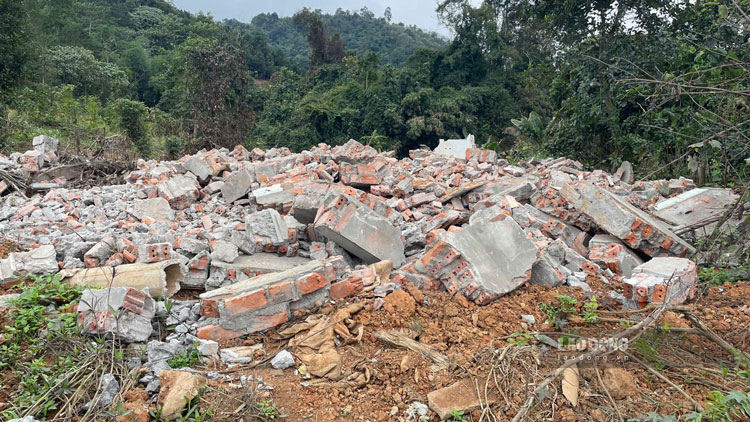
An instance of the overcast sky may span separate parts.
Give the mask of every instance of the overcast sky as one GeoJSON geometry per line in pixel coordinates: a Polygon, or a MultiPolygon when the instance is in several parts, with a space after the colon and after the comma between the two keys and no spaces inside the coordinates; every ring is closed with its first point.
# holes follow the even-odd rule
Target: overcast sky
{"type": "Polygon", "coordinates": [[[408,25],[415,25],[423,29],[449,36],[449,30],[440,24],[435,10],[438,0],[401,0],[397,1],[389,0],[174,0],[174,4],[179,8],[195,13],[202,11],[211,13],[213,17],[219,20],[227,18],[234,18],[240,21],[249,22],[256,14],[275,12],[282,16],[290,16],[305,7],[322,10],[329,13],[335,12],[338,8],[355,11],[360,10],[364,5],[377,16],[383,16],[386,7],[391,7],[394,22],[402,22],[408,25]]]}

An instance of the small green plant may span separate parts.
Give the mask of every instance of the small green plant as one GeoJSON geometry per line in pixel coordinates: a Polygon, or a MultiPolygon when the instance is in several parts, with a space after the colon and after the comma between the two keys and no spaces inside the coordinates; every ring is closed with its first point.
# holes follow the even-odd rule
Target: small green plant
{"type": "Polygon", "coordinates": [[[424,331],[425,328],[421,321],[417,320],[412,320],[409,325],[409,328],[414,331],[420,334],[424,331]]]}
{"type": "Polygon", "coordinates": [[[590,300],[584,304],[584,308],[583,319],[586,323],[594,324],[599,322],[598,308],[598,304],[596,296],[592,296],[590,300]]]}
{"type": "Polygon", "coordinates": [[[463,411],[459,411],[454,408],[451,413],[450,418],[445,421],[452,422],[468,422],[468,420],[464,418],[464,413],[463,411]]]}
{"type": "Polygon", "coordinates": [[[635,340],[632,344],[632,348],[648,362],[657,369],[663,369],[665,365],[664,360],[660,355],[659,351],[662,347],[661,343],[666,337],[667,333],[662,331],[653,331],[655,332],[646,333],[635,340]]]}
{"type": "Polygon", "coordinates": [[[187,348],[167,361],[170,368],[175,369],[193,366],[199,362],[200,354],[194,345],[187,348]]]}
{"type": "Polygon", "coordinates": [[[170,315],[171,313],[171,309],[173,308],[174,302],[171,300],[167,298],[164,299],[164,304],[167,315],[170,315]]]}
{"type": "Polygon", "coordinates": [[[710,267],[702,268],[699,272],[699,278],[700,282],[708,286],[720,286],[727,282],[732,283],[745,280],[750,280],[750,263],[749,265],[727,268],[718,268],[710,267]]]}
{"type": "Polygon", "coordinates": [[[205,390],[201,390],[198,395],[191,399],[185,396],[185,400],[186,404],[181,413],[176,419],[177,422],[203,422],[210,421],[213,416],[213,412],[209,410],[202,412],[198,409],[198,403],[205,390]]]}
{"type": "Polygon", "coordinates": [[[1,413],[2,418],[17,418],[19,412],[34,407],[34,416],[42,416],[57,409],[60,403],[59,394],[51,394],[52,387],[76,366],[76,355],[59,354],[56,359],[47,359],[43,357],[48,349],[50,341],[64,339],[69,340],[71,336],[78,333],[75,314],[60,312],[58,308],[66,308],[79,299],[84,288],[71,286],[61,281],[60,277],[53,275],[31,276],[20,283],[21,293],[12,303],[13,307],[10,316],[13,325],[4,326],[4,340],[0,346],[0,370],[10,370],[21,380],[16,390],[12,394],[13,403],[11,407],[1,413]]]}
{"type": "Polygon", "coordinates": [[[567,295],[557,294],[557,300],[552,304],[541,303],[539,306],[541,310],[547,314],[546,323],[555,325],[556,330],[560,328],[563,321],[567,320],[568,316],[576,314],[577,300],[567,295]]]}
{"type": "Polygon", "coordinates": [[[285,417],[279,410],[271,399],[265,399],[257,402],[257,404],[259,415],[263,420],[276,420],[276,418],[280,418],[285,417]]]}
{"type": "Polygon", "coordinates": [[[508,340],[508,344],[523,346],[529,344],[534,337],[532,334],[525,330],[518,329],[520,330],[514,332],[508,340]]]}
{"type": "Polygon", "coordinates": [[[750,417],[750,392],[730,391],[726,395],[719,391],[711,391],[704,411],[700,412],[695,412],[685,415],[686,420],[692,422],[731,422],[737,420],[748,420],[750,417]]]}

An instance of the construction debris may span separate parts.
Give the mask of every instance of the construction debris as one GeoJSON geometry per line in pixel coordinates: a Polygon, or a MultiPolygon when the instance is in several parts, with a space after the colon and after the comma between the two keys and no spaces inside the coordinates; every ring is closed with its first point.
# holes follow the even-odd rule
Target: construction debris
{"type": "MultiPolygon", "coordinates": [[[[123,406],[144,413],[157,394],[163,417],[177,416],[189,399],[216,380],[238,380],[242,388],[252,384],[255,393],[273,390],[259,378],[229,375],[244,368],[271,365],[275,375],[298,376],[305,387],[328,385],[344,390],[357,387],[394,402],[389,418],[430,419],[428,407],[444,420],[457,412],[484,412],[490,404],[516,401],[510,394],[489,389],[486,379],[463,378],[475,373],[455,370],[478,356],[461,356],[448,350],[469,336],[489,345],[499,372],[508,362],[487,333],[509,334],[519,327],[543,330],[550,324],[534,299],[520,299],[512,321],[499,320],[498,308],[531,292],[553,293],[546,288],[567,285],[581,306],[600,306],[583,298],[596,293],[603,306],[639,309],[654,303],[681,304],[694,298],[697,282],[697,263],[689,259],[697,243],[722,219],[741,229],[744,209],[728,213],[738,199],[732,190],[698,188],[688,179],[635,182],[633,166],[624,162],[615,174],[585,170],[581,164],[569,159],[534,159],[512,165],[467,139],[442,141],[436,150],[416,149],[400,160],[352,140],[335,148],[324,144],[298,154],[283,148],[248,151],[242,147],[198,152],[175,161],[139,161],[120,184],[77,189],[62,177],[39,180],[56,160],[57,141],[47,137],[34,138],[34,151],[0,158],[0,231],[17,246],[0,263],[0,281],[4,289],[26,277],[55,273],[67,284],[86,287],[75,312],[83,334],[111,339],[141,353],[127,361],[137,378],[144,400],[123,406]],[[437,308],[453,324],[471,326],[436,340],[435,331],[452,331],[422,320],[437,308]],[[408,372],[415,382],[432,383],[422,394],[390,383],[408,372]],[[174,370],[181,362],[197,358],[210,371],[174,370]],[[380,358],[400,362],[396,374],[373,369],[380,358]],[[377,352],[367,356],[367,343],[377,342],[377,352]],[[349,344],[361,349],[355,356],[343,351],[349,344]]],[[[626,397],[636,387],[629,374],[607,369],[604,380],[614,398],[626,397]]],[[[92,407],[102,406],[131,383],[113,371],[101,385],[101,402],[89,401],[92,407]]],[[[578,404],[580,383],[572,392],[572,368],[562,392],[572,404],[578,404]]],[[[530,339],[558,349],[562,342],[540,334],[530,339]]],[[[0,296],[1,309],[15,306],[17,295],[0,296]]],[[[390,420],[385,413],[373,419],[390,420]]]]}
{"type": "Polygon", "coordinates": [[[151,320],[155,315],[155,303],[148,294],[139,290],[121,287],[96,290],[84,290],[78,308],[78,321],[84,333],[92,335],[108,335],[124,342],[143,342],[149,339],[152,332],[151,320]]]}
{"type": "MultiPolygon", "coordinates": [[[[587,277],[620,278],[634,290],[626,299],[638,304],[659,301],[665,273],[648,269],[664,257],[685,257],[692,253],[698,224],[715,222],[737,197],[729,190],[699,189],[688,179],[634,183],[632,166],[625,162],[615,174],[584,170],[581,164],[569,159],[536,159],[511,165],[491,151],[477,148],[472,135],[466,139],[442,141],[435,151],[415,150],[401,160],[353,140],[333,148],[325,144],[297,154],[285,148],[248,151],[242,147],[198,152],[175,161],[137,161],[137,169],[125,175],[124,184],[83,189],[66,188],[64,179],[45,193],[26,198],[20,191],[5,189],[0,200],[0,230],[30,251],[14,253],[0,263],[2,281],[17,276],[58,272],[74,285],[146,289],[151,297],[169,297],[181,288],[200,291],[200,318],[181,318],[178,335],[220,341],[270,329],[286,322],[295,311],[370,291],[385,293],[398,289],[440,289],[485,305],[529,282],[549,286],[567,284],[587,289],[587,277]],[[689,240],[677,235],[692,229],[689,240]]],[[[15,174],[32,174],[47,163],[55,162],[56,141],[47,137],[34,140],[34,151],[0,159],[0,170],[15,174]]],[[[680,263],[678,274],[684,279],[664,298],[677,303],[690,296],[694,271],[680,263]]],[[[108,318],[93,324],[93,313],[105,311],[94,307],[81,313],[93,332],[109,332],[108,318]]],[[[140,325],[130,339],[143,337],[148,330],[140,325]]]]}
{"type": "Polygon", "coordinates": [[[147,291],[152,298],[170,297],[180,289],[180,282],[184,276],[184,269],[179,262],[173,260],[150,263],[140,263],[121,265],[114,267],[104,267],[73,269],[65,269],[60,272],[63,278],[68,284],[76,286],[99,287],[125,287],[147,291]]]}

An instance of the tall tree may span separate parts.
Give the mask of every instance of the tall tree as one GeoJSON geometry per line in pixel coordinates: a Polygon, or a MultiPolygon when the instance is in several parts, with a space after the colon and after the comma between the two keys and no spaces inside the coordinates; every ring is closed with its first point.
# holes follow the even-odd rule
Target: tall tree
{"type": "Polygon", "coordinates": [[[191,46],[187,51],[187,73],[186,86],[192,110],[192,117],[195,137],[201,137],[205,146],[222,146],[231,147],[238,144],[244,144],[253,116],[250,105],[250,97],[249,93],[250,81],[246,66],[246,61],[241,51],[234,47],[215,43],[191,46]]]}
{"type": "Polygon", "coordinates": [[[311,50],[309,64],[310,62],[310,69],[313,70],[324,64],[339,63],[346,55],[346,50],[343,42],[338,34],[334,34],[332,37],[328,38],[320,15],[320,11],[312,11],[306,8],[294,15],[294,20],[296,24],[306,28],[308,41],[311,50]]]}
{"type": "Polygon", "coordinates": [[[27,5],[25,0],[0,0],[0,45],[0,90],[7,89],[16,83],[21,77],[24,66],[29,57],[29,53],[27,44],[28,30],[27,26],[28,22],[27,9],[27,5]]]}

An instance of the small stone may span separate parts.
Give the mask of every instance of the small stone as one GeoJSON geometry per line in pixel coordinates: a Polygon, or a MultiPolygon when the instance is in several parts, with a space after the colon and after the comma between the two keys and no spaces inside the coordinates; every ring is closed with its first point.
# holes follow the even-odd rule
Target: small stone
{"type": "Polygon", "coordinates": [[[621,368],[615,367],[609,367],[604,370],[603,382],[614,399],[618,400],[623,399],[631,395],[637,394],[638,390],[633,375],[621,368]]]}
{"type": "Polygon", "coordinates": [[[219,346],[217,342],[210,340],[205,340],[199,339],[197,347],[198,352],[203,356],[214,356],[218,355],[219,350],[219,346]]]}
{"type": "Polygon", "coordinates": [[[272,359],[271,363],[273,368],[278,369],[286,369],[295,366],[295,362],[293,357],[291,353],[286,350],[282,350],[272,359]]]}

